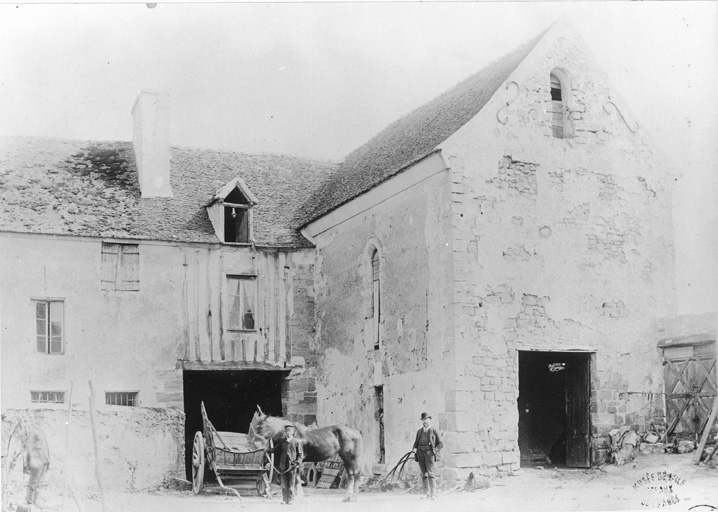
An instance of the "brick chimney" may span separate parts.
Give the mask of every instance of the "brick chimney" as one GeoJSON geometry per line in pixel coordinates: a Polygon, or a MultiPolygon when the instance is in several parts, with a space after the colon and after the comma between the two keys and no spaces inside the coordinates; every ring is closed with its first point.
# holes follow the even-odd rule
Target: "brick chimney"
{"type": "Polygon", "coordinates": [[[161,91],[142,90],[138,96],[132,109],[133,121],[133,146],[142,197],[173,197],[170,183],[169,118],[169,93],[161,91]]]}

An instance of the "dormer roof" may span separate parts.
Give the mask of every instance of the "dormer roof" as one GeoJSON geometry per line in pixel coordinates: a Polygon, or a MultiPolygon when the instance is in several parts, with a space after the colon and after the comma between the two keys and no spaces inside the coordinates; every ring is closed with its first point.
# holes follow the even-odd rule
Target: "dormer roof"
{"type": "Polygon", "coordinates": [[[211,200],[207,203],[207,207],[218,201],[225,201],[226,199],[235,189],[239,189],[242,194],[247,200],[250,206],[256,205],[259,201],[257,199],[243,180],[238,176],[232,179],[218,190],[211,200]]]}

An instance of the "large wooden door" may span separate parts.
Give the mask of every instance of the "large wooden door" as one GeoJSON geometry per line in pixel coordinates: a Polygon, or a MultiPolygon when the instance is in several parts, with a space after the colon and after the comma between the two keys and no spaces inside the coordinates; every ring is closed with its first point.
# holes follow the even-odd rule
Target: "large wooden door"
{"type": "Polygon", "coordinates": [[[664,360],[664,381],[665,385],[668,433],[686,433],[692,435],[697,435],[701,433],[709,417],[717,391],[716,378],[716,364],[715,341],[703,341],[696,342],[687,342],[663,346],[664,360]]]}
{"type": "Polygon", "coordinates": [[[567,414],[566,455],[566,467],[590,468],[591,464],[590,419],[590,354],[576,354],[566,363],[566,410],[567,414]]]}

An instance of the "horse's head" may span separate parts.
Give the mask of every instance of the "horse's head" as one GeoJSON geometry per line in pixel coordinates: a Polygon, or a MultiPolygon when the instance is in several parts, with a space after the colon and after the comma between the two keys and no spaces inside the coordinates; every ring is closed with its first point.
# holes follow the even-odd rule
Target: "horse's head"
{"type": "Polygon", "coordinates": [[[280,418],[273,417],[265,414],[258,405],[258,411],[254,413],[253,419],[250,425],[247,440],[252,449],[257,449],[266,448],[270,440],[278,437],[282,435],[284,425],[288,422],[280,418]]]}

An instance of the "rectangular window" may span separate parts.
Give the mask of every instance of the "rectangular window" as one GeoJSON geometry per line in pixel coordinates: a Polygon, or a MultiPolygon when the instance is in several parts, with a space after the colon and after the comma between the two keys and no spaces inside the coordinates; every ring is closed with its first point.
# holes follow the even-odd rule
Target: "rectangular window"
{"type": "Polygon", "coordinates": [[[252,331],[256,330],[255,322],[256,308],[256,279],[253,277],[227,276],[229,307],[229,313],[228,328],[231,330],[245,330],[252,331]]]}
{"type": "Polygon", "coordinates": [[[36,403],[64,403],[65,401],[64,397],[65,393],[60,391],[31,391],[31,402],[36,403]]]}
{"type": "Polygon", "coordinates": [[[102,243],[102,273],[101,282],[102,290],[111,291],[119,290],[130,291],[139,291],[139,248],[138,244],[128,244],[102,243]]]}
{"type": "Polygon", "coordinates": [[[35,300],[36,322],[36,347],[38,352],[50,354],[63,354],[64,348],[64,302],[51,300],[35,300]]]}
{"type": "Polygon", "coordinates": [[[108,405],[129,406],[134,407],[139,406],[138,392],[106,392],[106,404],[108,405]]]}
{"type": "Polygon", "coordinates": [[[226,203],[224,207],[225,231],[225,242],[232,243],[250,243],[249,215],[250,216],[249,208],[241,205],[235,205],[227,206],[226,203]]]}

